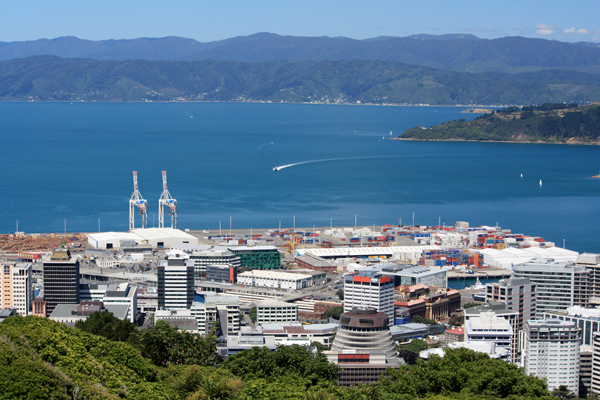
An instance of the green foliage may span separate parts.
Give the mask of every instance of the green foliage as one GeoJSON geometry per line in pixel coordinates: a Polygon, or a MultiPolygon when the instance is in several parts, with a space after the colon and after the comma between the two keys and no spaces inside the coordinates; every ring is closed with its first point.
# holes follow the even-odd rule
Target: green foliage
{"type": "Polygon", "coordinates": [[[468,398],[468,396],[481,396],[487,398],[546,398],[549,394],[544,381],[534,376],[526,376],[523,370],[512,364],[507,363],[502,360],[491,359],[486,354],[478,353],[465,349],[446,349],[445,357],[432,356],[426,361],[419,360],[415,366],[402,366],[396,370],[390,370],[390,379],[384,379],[379,390],[385,393],[405,394],[414,398],[422,398],[435,395],[452,396],[459,394],[459,398],[468,398]]]}
{"type": "Polygon", "coordinates": [[[340,300],[343,300],[344,298],[344,293],[343,289],[338,289],[340,290],[336,291],[336,295],[338,296],[340,300]]]}
{"type": "Polygon", "coordinates": [[[416,315],[411,317],[411,322],[415,323],[419,323],[431,325],[436,325],[437,323],[436,321],[432,319],[424,318],[418,315],[416,315]]]}
{"type": "Polygon", "coordinates": [[[410,365],[414,365],[419,358],[419,353],[422,351],[427,349],[427,344],[425,341],[418,339],[412,339],[409,343],[396,346],[400,357],[403,358],[406,363],[410,365]]]}
{"type": "Polygon", "coordinates": [[[344,310],[343,306],[335,306],[327,309],[325,313],[327,317],[333,318],[339,320],[340,316],[344,311],[344,310]]]}
{"type": "Polygon", "coordinates": [[[600,104],[595,104],[579,107],[574,104],[547,104],[539,106],[525,106],[522,110],[517,107],[512,107],[500,110],[496,113],[483,115],[469,122],[463,120],[447,122],[430,128],[414,127],[401,134],[402,138],[412,138],[420,140],[464,140],[487,141],[535,141],[557,143],[575,142],[587,143],[600,141],[600,104]]]}
{"type": "Polygon", "coordinates": [[[560,385],[559,387],[552,390],[551,395],[559,399],[576,399],[577,397],[576,395],[569,390],[567,386],[563,385],[560,385]]]}
{"type": "Polygon", "coordinates": [[[117,341],[126,342],[131,334],[137,330],[135,326],[128,321],[117,318],[110,312],[96,312],[88,317],[86,320],[78,321],[75,325],[76,328],[92,334],[102,336],[110,340],[117,341]]]}
{"type": "Polygon", "coordinates": [[[159,322],[150,328],[139,331],[131,341],[140,351],[143,356],[149,359],[157,366],[165,366],[171,364],[176,364],[185,365],[194,364],[206,366],[214,365],[221,361],[221,359],[216,350],[216,338],[214,334],[204,338],[198,336],[184,331],[179,331],[177,327],[173,327],[164,321],[157,321],[159,322]]]}
{"type": "Polygon", "coordinates": [[[249,318],[250,316],[251,321],[255,323],[257,319],[257,307],[255,306],[253,306],[250,311],[249,314],[249,318]]]}
{"type": "Polygon", "coordinates": [[[552,70],[534,73],[528,72],[513,74],[455,72],[393,62],[355,59],[347,61],[279,61],[257,62],[219,61],[147,61],[138,59],[125,61],[101,61],[81,59],[63,59],[51,56],[39,56],[0,62],[0,101],[162,101],[182,100],[193,101],[254,101],[299,102],[396,104],[539,104],[551,101],[580,102],[597,100],[600,96],[600,86],[597,73],[582,73],[574,71],[552,70]]]}
{"type": "Polygon", "coordinates": [[[18,317],[11,317],[0,324],[0,344],[3,348],[1,352],[0,365],[2,384],[2,390],[8,398],[63,398],[114,399],[126,395],[130,398],[152,398],[152,393],[159,389],[152,384],[156,379],[157,370],[150,362],[142,357],[137,350],[125,343],[111,341],[46,319],[31,316],[26,318],[18,317]],[[144,397],[136,397],[136,392],[144,397]]]}
{"type": "Polygon", "coordinates": [[[274,352],[265,347],[256,347],[228,357],[223,364],[223,367],[242,379],[268,379],[276,376],[295,375],[315,384],[322,382],[337,382],[337,366],[330,364],[322,353],[313,354],[305,347],[294,345],[292,346],[280,346],[274,352]]]}
{"type": "Polygon", "coordinates": [[[462,305],[463,309],[465,309],[475,307],[480,305],[482,304],[476,303],[466,303],[462,305]]]}

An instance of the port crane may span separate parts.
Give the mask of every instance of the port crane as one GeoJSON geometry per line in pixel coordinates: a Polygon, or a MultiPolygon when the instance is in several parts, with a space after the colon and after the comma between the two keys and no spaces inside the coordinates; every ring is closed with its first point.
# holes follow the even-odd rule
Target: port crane
{"type": "Polygon", "coordinates": [[[130,200],[129,201],[129,231],[133,230],[135,227],[135,212],[134,208],[137,207],[139,208],[139,213],[142,217],[142,229],[147,228],[147,202],[141,195],[138,188],[137,171],[133,171],[133,178],[134,190],[130,200]]]}
{"type": "Polygon", "coordinates": [[[159,228],[164,228],[164,220],[165,216],[164,211],[165,207],[169,207],[169,214],[171,217],[171,228],[177,229],[177,200],[173,199],[170,194],[167,188],[167,175],[166,171],[162,171],[163,191],[159,200],[159,228]]]}

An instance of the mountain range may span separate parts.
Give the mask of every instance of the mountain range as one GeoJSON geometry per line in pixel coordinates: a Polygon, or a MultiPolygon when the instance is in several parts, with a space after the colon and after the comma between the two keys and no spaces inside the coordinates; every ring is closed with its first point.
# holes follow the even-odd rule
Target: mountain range
{"type": "Polygon", "coordinates": [[[9,101],[39,100],[44,101],[145,101],[149,100],[262,101],[420,104],[540,104],[546,102],[587,102],[599,100],[600,91],[600,48],[594,43],[570,43],[541,39],[510,37],[488,40],[465,34],[443,35],[416,35],[405,37],[383,37],[361,40],[338,37],[296,37],[260,33],[252,35],[205,43],[178,37],[93,41],[69,37],[19,42],[0,42],[0,100],[9,101]]]}

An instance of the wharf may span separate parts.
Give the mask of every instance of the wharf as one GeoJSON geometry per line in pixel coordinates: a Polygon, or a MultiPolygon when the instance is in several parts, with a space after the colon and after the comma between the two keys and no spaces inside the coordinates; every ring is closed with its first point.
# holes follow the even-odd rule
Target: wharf
{"type": "Polygon", "coordinates": [[[457,279],[478,278],[476,277],[483,278],[496,278],[511,277],[511,271],[504,269],[497,269],[495,270],[475,271],[472,274],[452,271],[448,271],[447,275],[448,279],[457,279]]]}

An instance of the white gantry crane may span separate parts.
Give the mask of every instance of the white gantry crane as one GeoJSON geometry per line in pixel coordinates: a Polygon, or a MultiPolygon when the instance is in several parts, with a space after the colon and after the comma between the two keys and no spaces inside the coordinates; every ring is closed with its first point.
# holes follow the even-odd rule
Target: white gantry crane
{"type": "Polygon", "coordinates": [[[129,201],[129,231],[133,230],[135,227],[135,212],[134,208],[137,207],[139,208],[139,213],[142,217],[142,229],[147,228],[147,201],[143,199],[139,191],[138,186],[137,175],[137,171],[133,171],[133,176],[134,190],[130,200],[129,201]]]}
{"type": "Polygon", "coordinates": [[[165,218],[164,210],[165,206],[169,208],[169,214],[171,217],[171,228],[177,229],[177,200],[173,199],[170,194],[167,188],[167,175],[166,171],[162,171],[163,191],[159,200],[159,228],[164,228],[164,216],[165,218]]]}

